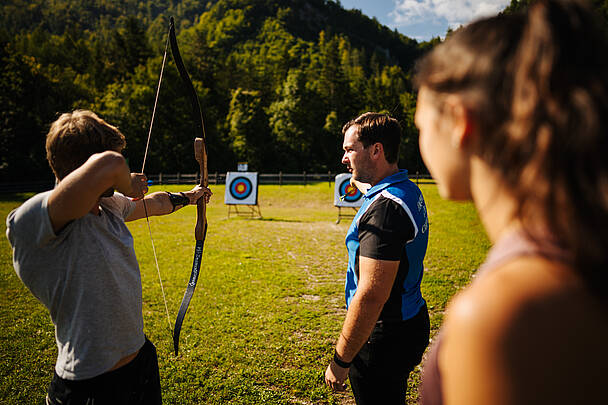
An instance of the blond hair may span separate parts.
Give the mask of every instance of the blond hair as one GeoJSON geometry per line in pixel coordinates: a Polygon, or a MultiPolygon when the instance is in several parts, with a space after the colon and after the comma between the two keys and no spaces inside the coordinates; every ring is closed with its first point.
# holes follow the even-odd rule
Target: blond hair
{"type": "Polygon", "coordinates": [[[125,137],[117,128],[109,124],[92,112],[87,110],[76,110],[70,113],[64,113],[52,124],[46,138],[46,150],[48,163],[59,181],[86,162],[91,155],[109,150],[120,152],[126,145],[125,137]]]}

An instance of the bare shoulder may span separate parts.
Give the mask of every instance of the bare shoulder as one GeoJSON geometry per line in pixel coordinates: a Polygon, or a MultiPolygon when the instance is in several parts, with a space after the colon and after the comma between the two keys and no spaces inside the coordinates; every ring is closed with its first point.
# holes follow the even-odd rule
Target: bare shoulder
{"type": "Polygon", "coordinates": [[[471,404],[479,403],[512,404],[578,403],[586,397],[585,403],[592,403],[601,396],[601,376],[608,375],[608,351],[605,344],[608,339],[608,311],[585,287],[572,270],[560,264],[537,257],[519,258],[478,278],[469,288],[455,298],[449,307],[445,322],[444,342],[440,355],[440,367],[445,375],[449,391],[457,390],[474,381],[485,381],[479,387],[470,386],[471,391],[479,393],[479,397],[465,399],[471,404]]]}
{"type": "Polygon", "coordinates": [[[498,328],[502,333],[514,327],[522,326],[521,322],[530,322],[527,328],[543,330],[546,322],[564,323],[569,322],[575,325],[582,322],[586,323],[593,319],[599,324],[605,324],[608,319],[608,310],[589,291],[574,270],[562,264],[539,257],[526,257],[514,260],[481,276],[462,294],[455,299],[453,305],[453,315],[458,318],[472,316],[470,320],[476,322],[481,319],[489,326],[498,328]]]}

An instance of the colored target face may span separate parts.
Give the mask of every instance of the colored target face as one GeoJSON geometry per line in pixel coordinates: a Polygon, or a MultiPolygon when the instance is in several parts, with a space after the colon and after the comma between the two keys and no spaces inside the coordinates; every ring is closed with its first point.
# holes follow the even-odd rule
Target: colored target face
{"type": "Polygon", "coordinates": [[[358,201],[362,197],[362,193],[355,187],[350,184],[350,179],[346,179],[340,184],[339,191],[341,196],[344,196],[344,201],[351,203],[358,201]]]}
{"type": "Polygon", "coordinates": [[[246,199],[251,194],[253,189],[251,181],[245,177],[237,177],[231,182],[230,187],[230,195],[234,198],[240,200],[246,199]]]}

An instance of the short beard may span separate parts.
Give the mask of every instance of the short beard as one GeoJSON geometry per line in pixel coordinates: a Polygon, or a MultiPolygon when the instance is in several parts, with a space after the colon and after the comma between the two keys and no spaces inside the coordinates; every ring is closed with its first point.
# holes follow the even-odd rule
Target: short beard
{"type": "Polygon", "coordinates": [[[367,166],[369,167],[363,167],[362,170],[358,170],[355,172],[353,172],[353,179],[362,183],[367,183],[371,184],[372,180],[373,182],[373,177],[371,173],[372,171],[371,164],[367,166]]]}
{"type": "Polygon", "coordinates": [[[370,183],[372,179],[368,176],[357,174],[358,175],[353,175],[353,179],[359,182],[364,183],[370,183]]]}

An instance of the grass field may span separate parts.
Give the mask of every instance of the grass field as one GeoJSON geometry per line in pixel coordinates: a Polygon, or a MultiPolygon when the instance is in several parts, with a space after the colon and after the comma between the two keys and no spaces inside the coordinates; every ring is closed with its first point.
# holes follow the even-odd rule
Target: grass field
{"type": "MultiPolygon", "coordinates": [[[[214,196],[208,210],[209,227],[198,285],[182,329],[179,357],[175,357],[145,220],[129,224],[136,241],[135,247],[142,272],[145,332],[158,349],[164,404],[354,404],[351,393],[335,394],[323,385],[323,376],[344,318],[343,283],[347,257],[343,240],[350,221],[346,219],[336,226],[337,208],[333,208],[333,184],[321,183],[307,186],[259,186],[260,204],[264,219],[227,218],[227,207],[223,204],[224,186],[213,186],[214,196]]],[[[12,267],[11,251],[6,237],[1,237],[0,245],[0,404],[41,404],[53,370],[56,353],[53,328],[46,310],[19,281],[12,267]]],[[[431,311],[432,334],[436,332],[441,323],[445,306],[450,297],[469,281],[473,270],[481,263],[489,245],[472,205],[441,201],[434,185],[421,185],[430,215],[430,239],[422,290],[431,311]]],[[[170,216],[150,219],[172,323],[176,315],[190,273],[194,249],[195,207],[188,207],[170,216]]],[[[28,195],[0,195],[1,231],[5,232],[5,219],[10,210],[20,205],[28,195]]],[[[410,377],[408,403],[416,403],[419,369],[410,377]]],[[[163,190],[178,191],[186,187],[166,186],[163,190]]]]}

